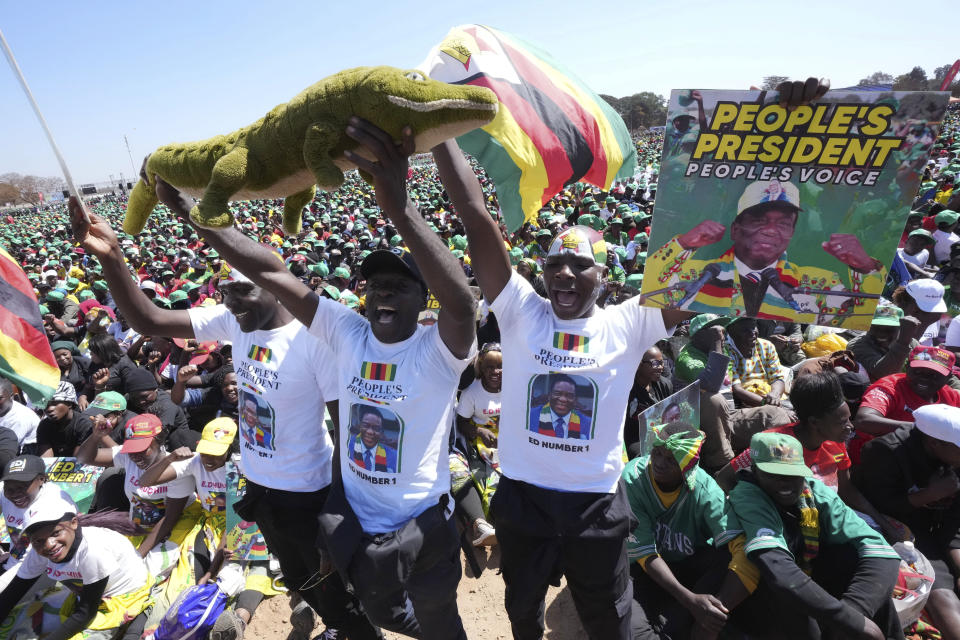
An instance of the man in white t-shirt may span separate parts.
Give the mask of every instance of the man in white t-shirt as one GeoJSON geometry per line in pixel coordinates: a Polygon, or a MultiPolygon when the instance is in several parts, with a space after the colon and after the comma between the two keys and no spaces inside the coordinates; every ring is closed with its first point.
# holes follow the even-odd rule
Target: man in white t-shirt
{"type": "MultiPolygon", "coordinates": [[[[329,631],[335,629],[356,640],[370,640],[382,637],[363,613],[358,600],[347,592],[339,576],[334,574],[321,580],[325,564],[316,544],[319,527],[316,516],[322,508],[329,491],[334,446],[323,422],[324,400],[336,398],[329,351],[269,293],[254,284],[234,269],[220,281],[225,304],[170,312],[154,306],[130,278],[114,233],[104,219],[92,215],[90,225],[85,224],[75,204],[71,201],[74,229],[86,249],[99,257],[118,307],[135,330],[147,335],[232,342],[240,406],[250,413],[255,426],[244,430],[241,445],[241,470],[247,478],[247,494],[237,508],[245,519],[257,523],[272,554],[278,558],[287,587],[295,589],[322,618],[329,631]]],[[[167,204],[186,218],[192,205],[164,182],[167,204]]],[[[295,622],[305,632],[312,630],[312,616],[299,617],[310,610],[297,608],[295,622]]]]}
{"type": "Polygon", "coordinates": [[[960,235],[954,232],[960,220],[960,214],[948,209],[940,212],[935,216],[934,220],[937,226],[937,230],[933,232],[932,236],[935,242],[933,250],[934,256],[934,262],[938,265],[949,260],[951,247],[955,243],[960,242],[960,235]]]}
{"type": "Polygon", "coordinates": [[[233,228],[203,234],[225,259],[272,293],[333,352],[333,368],[338,372],[339,426],[339,476],[325,508],[321,526],[335,564],[351,583],[371,620],[386,629],[414,637],[458,640],[466,637],[456,605],[456,592],[461,573],[457,532],[450,518],[448,450],[449,431],[453,421],[453,402],[460,375],[475,352],[475,303],[460,265],[440,238],[430,230],[406,192],[407,157],[414,149],[412,132],[406,132],[402,143],[396,146],[384,131],[356,119],[346,131],[376,158],[374,162],[347,151],[348,158],[373,177],[378,204],[403,238],[410,252],[395,249],[374,251],[360,264],[360,274],[366,281],[366,317],[317,294],[292,275],[270,252],[233,228]],[[419,313],[426,308],[428,287],[442,308],[437,323],[429,327],[418,324],[419,313]]]}
{"type": "Polygon", "coordinates": [[[27,445],[36,444],[36,433],[40,418],[32,411],[24,405],[13,399],[14,387],[8,379],[0,377],[0,428],[8,428],[16,434],[19,446],[21,450],[27,445]]]}
{"type": "Polygon", "coordinates": [[[526,280],[512,270],[500,231],[484,207],[481,188],[454,141],[433,150],[438,169],[466,229],[475,276],[500,325],[503,360],[502,400],[498,446],[502,476],[491,506],[502,555],[501,568],[506,585],[505,604],[516,640],[539,639],[543,634],[544,597],[549,583],[563,573],[571,590],[580,618],[590,637],[627,640],[631,637],[630,603],[632,591],[625,546],[631,527],[631,512],[620,478],[623,442],[622,426],[634,373],[646,349],[671,334],[668,329],[691,314],[643,307],[635,300],[599,309],[595,304],[607,272],[605,242],[595,230],[581,225],[564,230],[552,242],[544,263],[544,281],[549,299],[540,298],[526,280]]]}

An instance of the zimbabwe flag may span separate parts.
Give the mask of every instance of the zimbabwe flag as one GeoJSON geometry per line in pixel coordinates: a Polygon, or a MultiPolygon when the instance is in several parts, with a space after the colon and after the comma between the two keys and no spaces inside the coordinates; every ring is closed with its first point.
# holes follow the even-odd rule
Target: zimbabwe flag
{"type": "Polygon", "coordinates": [[[53,395],[60,380],[60,372],[43,329],[38,303],[34,295],[32,285],[14,258],[0,247],[0,375],[10,380],[26,393],[33,404],[43,405],[53,395]]]}
{"type": "Polygon", "coordinates": [[[397,365],[391,364],[368,362],[362,362],[361,375],[364,379],[384,381],[394,381],[396,374],[397,365]]]}
{"type": "Polygon", "coordinates": [[[496,94],[500,102],[497,115],[491,123],[457,138],[460,148],[476,158],[496,185],[497,196],[510,231],[515,231],[527,220],[534,219],[544,203],[568,185],[582,180],[608,190],[614,180],[631,176],[636,168],[636,150],[624,121],[609,104],[561,66],[545,52],[513,35],[481,25],[463,25],[453,28],[418,68],[434,79],[452,84],[464,84],[489,88],[496,94]]]}
{"type": "Polygon", "coordinates": [[[585,336],[560,332],[554,332],[553,344],[554,348],[569,351],[574,351],[584,353],[588,351],[589,338],[585,336]]]}

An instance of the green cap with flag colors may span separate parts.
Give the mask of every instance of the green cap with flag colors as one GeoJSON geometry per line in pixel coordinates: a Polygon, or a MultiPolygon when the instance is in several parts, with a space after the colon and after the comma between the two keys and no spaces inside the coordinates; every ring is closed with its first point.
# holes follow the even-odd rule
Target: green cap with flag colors
{"type": "Polygon", "coordinates": [[[803,447],[797,439],[789,435],[772,432],[760,432],[753,436],[750,443],[750,454],[753,465],[760,470],[766,473],[785,476],[812,477],[813,473],[805,464],[803,456],[803,447]]]}

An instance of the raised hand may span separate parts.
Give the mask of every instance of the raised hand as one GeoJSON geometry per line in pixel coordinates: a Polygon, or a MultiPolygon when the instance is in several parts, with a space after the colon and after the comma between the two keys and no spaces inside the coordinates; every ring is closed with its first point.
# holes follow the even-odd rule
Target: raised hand
{"type": "Polygon", "coordinates": [[[197,365],[186,365],[179,368],[177,374],[177,383],[184,383],[188,380],[195,375],[197,375],[198,369],[197,365]]]}
{"type": "Polygon", "coordinates": [[[98,388],[102,388],[106,386],[109,380],[110,372],[108,368],[100,368],[94,372],[92,378],[94,385],[98,388]]]}
{"type": "Polygon", "coordinates": [[[74,240],[82,245],[85,250],[99,257],[107,256],[113,249],[119,251],[119,245],[116,235],[106,220],[93,212],[89,214],[89,222],[84,219],[82,207],[75,196],[70,196],[68,206],[74,240]]]}
{"type": "Polygon", "coordinates": [[[683,249],[695,249],[713,244],[721,240],[726,232],[726,226],[714,220],[704,220],[699,223],[689,231],[679,236],[677,240],[683,249]]]}
{"type": "Polygon", "coordinates": [[[810,77],[805,81],[786,81],[777,86],[780,100],[780,106],[791,111],[802,105],[806,104],[823,96],[830,89],[830,81],[825,78],[810,77]]]}
{"type": "Polygon", "coordinates": [[[408,157],[415,149],[415,142],[412,128],[405,127],[400,144],[395,144],[388,133],[361,118],[352,117],[346,131],[348,136],[359,143],[374,156],[375,160],[370,160],[353,151],[345,151],[344,155],[362,171],[370,175],[374,179],[375,195],[379,206],[389,215],[402,212],[406,208],[407,198],[406,181],[408,169],[408,157]]]}
{"type": "Polygon", "coordinates": [[[859,273],[867,273],[877,270],[882,266],[878,260],[869,256],[860,243],[859,239],[854,234],[834,234],[830,236],[829,240],[822,243],[823,249],[828,253],[859,273]]]}

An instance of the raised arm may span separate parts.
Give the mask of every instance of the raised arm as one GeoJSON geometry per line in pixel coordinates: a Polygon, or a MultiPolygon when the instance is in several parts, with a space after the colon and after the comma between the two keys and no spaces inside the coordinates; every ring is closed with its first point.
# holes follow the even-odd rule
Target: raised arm
{"type": "Polygon", "coordinates": [[[440,303],[441,309],[438,320],[439,335],[447,347],[457,357],[466,357],[475,339],[475,302],[460,264],[442,240],[431,231],[407,194],[406,181],[409,154],[414,150],[413,132],[407,127],[400,145],[395,144],[385,132],[363,120],[352,118],[346,131],[349,136],[367,148],[376,157],[374,162],[348,151],[344,154],[361,169],[373,177],[376,198],[380,207],[395,226],[414,258],[430,290],[440,303]]]}
{"type": "MultiPolygon", "coordinates": [[[[196,228],[206,242],[213,246],[224,260],[237,269],[259,286],[272,292],[286,309],[303,324],[309,327],[313,320],[318,304],[318,296],[288,271],[283,262],[272,252],[243,234],[235,226],[223,229],[196,228]]],[[[160,200],[177,215],[187,219],[194,204],[193,199],[157,177],[157,194],[160,200]]]]}
{"type": "Polygon", "coordinates": [[[193,329],[187,312],[164,310],[157,307],[143,294],[135,283],[126,264],[116,236],[106,220],[91,212],[89,222],[85,221],[79,202],[74,196],[68,201],[74,238],[89,252],[97,256],[103,268],[103,275],[108,284],[115,303],[132,328],[144,335],[156,335],[168,337],[194,338],[193,329]]]}
{"type": "Polygon", "coordinates": [[[467,236],[472,268],[485,298],[489,302],[493,302],[506,285],[512,275],[508,254],[498,227],[486,208],[483,193],[475,174],[454,140],[448,140],[432,150],[442,182],[448,193],[456,211],[463,222],[467,236]]]}
{"type": "Polygon", "coordinates": [[[177,472],[171,465],[175,462],[187,460],[198,454],[195,454],[186,447],[180,447],[156,461],[144,471],[138,482],[139,486],[153,486],[166,483],[171,482],[177,478],[177,472]]]}

